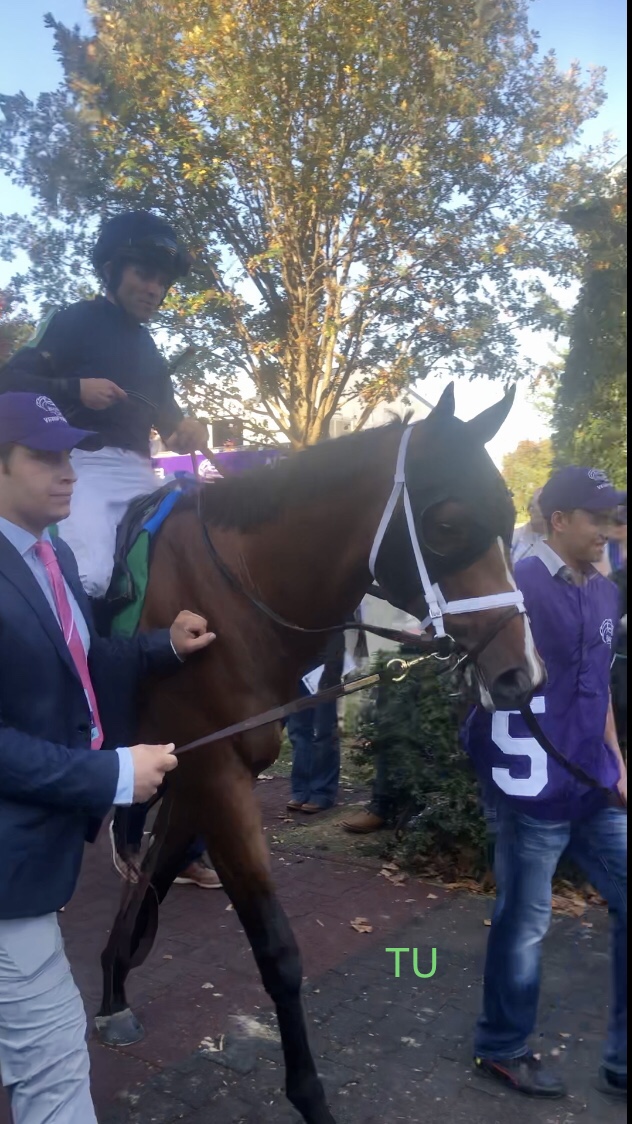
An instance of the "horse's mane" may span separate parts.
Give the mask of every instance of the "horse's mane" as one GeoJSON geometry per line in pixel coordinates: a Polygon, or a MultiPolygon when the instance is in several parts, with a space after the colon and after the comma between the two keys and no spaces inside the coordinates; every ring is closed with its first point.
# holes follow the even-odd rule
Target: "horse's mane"
{"type": "MultiPolygon", "coordinates": [[[[403,420],[397,418],[385,425],[332,439],[289,455],[268,465],[218,480],[204,486],[198,502],[204,521],[218,527],[247,531],[273,521],[291,506],[308,504],[335,488],[346,477],[364,470],[374,463],[375,452],[384,431],[407,423],[409,415],[403,420]]],[[[183,504],[191,504],[193,500],[185,498],[183,504]]]]}

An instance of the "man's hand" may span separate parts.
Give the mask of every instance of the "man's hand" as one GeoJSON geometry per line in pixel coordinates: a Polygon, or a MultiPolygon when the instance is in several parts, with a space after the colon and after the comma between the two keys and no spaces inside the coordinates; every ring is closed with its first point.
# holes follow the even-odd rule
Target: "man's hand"
{"type": "Polygon", "coordinates": [[[207,621],[199,615],[185,610],[179,613],[172,625],[170,631],[170,636],[173,647],[177,655],[183,659],[192,654],[207,647],[216,638],[214,633],[208,631],[207,621]]]}
{"type": "Polygon", "coordinates": [[[80,379],[80,395],[82,404],[91,410],[103,410],[111,406],[117,401],[128,398],[126,392],[111,380],[98,378],[91,378],[87,379],[80,379]]]}
{"type": "Polygon", "coordinates": [[[152,745],[140,744],[130,748],[134,769],[134,780],[133,803],[144,803],[154,795],[160,786],[166,773],[176,768],[178,762],[173,753],[175,746],[171,743],[167,745],[152,745]]]}
{"type": "Polygon", "coordinates": [[[176,429],[165,443],[169,450],[182,455],[202,451],[208,446],[208,434],[207,427],[204,423],[193,417],[184,417],[179,423],[176,429]]]}
{"type": "Polygon", "coordinates": [[[617,791],[624,806],[627,808],[627,770],[623,767],[617,786],[617,791]]]}

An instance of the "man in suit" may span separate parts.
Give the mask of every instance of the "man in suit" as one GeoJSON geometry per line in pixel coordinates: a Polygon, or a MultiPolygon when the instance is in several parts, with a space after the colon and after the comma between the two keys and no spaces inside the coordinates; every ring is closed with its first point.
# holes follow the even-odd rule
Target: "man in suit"
{"type": "Polygon", "coordinates": [[[143,673],[176,672],[185,657],[207,646],[214,639],[202,617],[180,612],[171,628],[127,640],[98,638],[72,552],[61,540],[53,542],[46,528],[68,516],[75,478],[69,452],[90,435],[70,426],[50,398],[22,392],[0,395],[0,1075],[9,1094],[14,1124],[97,1124],[90,1095],[85,1013],[64,952],[56,914],[69,900],[76,885],[85,840],[93,841],[110,806],[149,800],[176,762],[172,745],[126,747],[136,684],[143,673]]]}

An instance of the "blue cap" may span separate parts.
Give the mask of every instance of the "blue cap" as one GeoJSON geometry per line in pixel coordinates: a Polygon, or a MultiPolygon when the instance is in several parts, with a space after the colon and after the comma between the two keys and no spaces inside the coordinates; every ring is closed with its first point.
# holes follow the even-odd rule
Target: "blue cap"
{"type": "Polygon", "coordinates": [[[46,396],[23,392],[8,392],[0,395],[0,444],[14,444],[21,445],[33,450],[56,452],[70,451],[87,439],[97,435],[93,432],[72,427],[52,400],[46,396]]]}
{"type": "Polygon", "coordinates": [[[627,493],[617,490],[602,470],[577,466],[569,466],[561,469],[552,476],[542,490],[538,502],[543,516],[549,520],[555,511],[568,512],[578,509],[594,512],[598,512],[616,508],[627,503],[627,493]]]}

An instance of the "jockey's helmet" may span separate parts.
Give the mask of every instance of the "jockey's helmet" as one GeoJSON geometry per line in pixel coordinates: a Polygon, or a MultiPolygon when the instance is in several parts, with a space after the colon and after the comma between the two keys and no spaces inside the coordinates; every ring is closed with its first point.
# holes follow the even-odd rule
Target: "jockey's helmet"
{"type": "Polygon", "coordinates": [[[92,263],[100,279],[114,291],[118,288],[122,269],[127,262],[158,268],[167,275],[169,287],[188,274],[192,258],[180,244],[172,226],[160,217],[148,211],[131,211],[119,214],[106,221],[103,225],[92,253],[92,263]],[[106,276],[106,265],[111,265],[106,276]]]}

